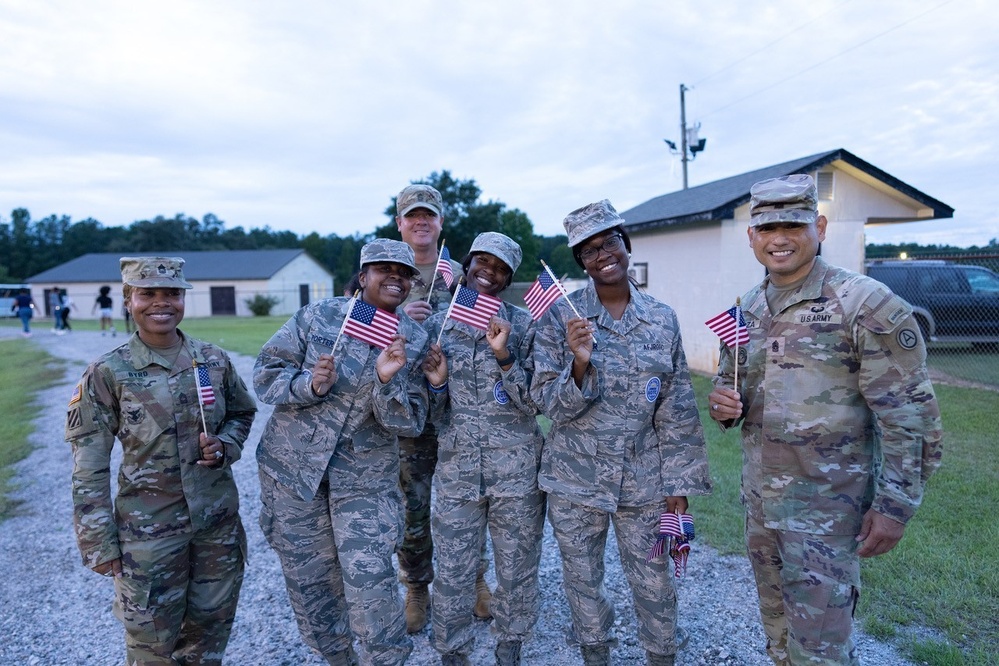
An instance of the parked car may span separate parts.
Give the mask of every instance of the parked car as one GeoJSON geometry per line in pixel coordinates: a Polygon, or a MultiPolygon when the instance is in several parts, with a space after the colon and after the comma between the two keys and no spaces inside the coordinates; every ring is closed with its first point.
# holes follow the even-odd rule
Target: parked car
{"type": "Polygon", "coordinates": [[[918,260],[900,261],[871,261],[866,267],[869,276],[883,283],[911,304],[924,337],[931,342],[968,342],[985,345],[999,345],[999,275],[982,267],[956,264],[945,261],[918,260]]]}

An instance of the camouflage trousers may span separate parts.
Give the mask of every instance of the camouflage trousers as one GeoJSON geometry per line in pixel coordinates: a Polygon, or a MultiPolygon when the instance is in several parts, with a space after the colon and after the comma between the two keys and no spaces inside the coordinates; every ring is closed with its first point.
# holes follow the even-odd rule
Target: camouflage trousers
{"type": "Polygon", "coordinates": [[[473,610],[476,600],[475,584],[477,575],[484,569],[480,555],[487,526],[492,540],[497,584],[490,605],[498,640],[524,641],[537,621],[540,603],[538,576],[544,520],[545,494],[536,489],[523,497],[481,497],[477,500],[453,499],[438,491],[435,497],[433,523],[438,577],[434,583],[432,597],[433,645],[442,654],[453,652],[469,655],[474,647],[473,610]]]}
{"type": "Polygon", "coordinates": [[[615,613],[604,586],[605,565],[604,560],[609,524],[613,521],[622,568],[631,589],[638,623],[638,638],[644,650],[663,655],[676,654],[676,626],[677,598],[669,558],[664,555],[646,564],[646,558],[657,537],[660,515],[665,509],[665,502],[638,507],[621,506],[612,514],[548,494],[548,519],[560,548],[564,583],[573,623],[569,643],[592,646],[616,644],[613,632],[615,613]]]}
{"type": "Polygon", "coordinates": [[[433,474],[437,463],[437,434],[425,432],[416,438],[399,438],[400,456],[400,483],[405,501],[405,527],[402,542],[397,552],[399,564],[399,579],[406,584],[419,583],[428,584],[434,581],[433,554],[434,549],[431,530],[431,499],[433,474]]]}
{"type": "Polygon", "coordinates": [[[121,541],[122,576],[115,579],[114,613],[125,627],[126,665],[133,666],[192,664],[220,665],[229,639],[243,577],[246,548],[246,536],[238,516],[215,527],[197,532],[140,541],[121,541]]]}
{"type": "Polygon", "coordinates": [[[767,652],[777,665],[802,664],[859,665],[859,659],[851,634],[854,610],[859,599],[860,577],[857,545],[853,535],[819,535],[767,529],[757,520],[746,515],[746,543],[758,590],[762,623],[767,637],[767,652]]]}
{"type": "Polygon", "coordinates": [[[328,660],[348,649],[355,637],[359,643],[361,663],[388,666],[404,663],[413,648],[407,635],[402,606],[391,557],[401,537],[401,499],[397,491],[371,493],[363,497],[345,498],[330,497],[328,480],[324,480],[313,499],[304,500],[261,470],[260,477],[262,508],[260,519],[262,531],[281,562],[290,602],[304,642],[328,660]]]}

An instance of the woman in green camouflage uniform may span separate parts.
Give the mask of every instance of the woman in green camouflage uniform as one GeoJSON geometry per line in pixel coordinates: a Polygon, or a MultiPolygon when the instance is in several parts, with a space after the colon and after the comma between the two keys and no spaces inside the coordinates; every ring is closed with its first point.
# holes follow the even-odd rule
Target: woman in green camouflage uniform
{"type": "Polygon", "coordinates": [[[74,467],[72,481],[76,534],[84,564],[100,574],[115,577],[115,614],[126,627],[126,664],[220,664],[229,638],[243,575],[246,539],[238,513],[238,495],[230,466],[239,459],[257,407],[225,352],[212,344],[188,338],[176,328],[184,316],[185,290],[191,288],[182,275],[183,259],[145,257],[121,259],[124,298],[138,329],[125,344],[99,358],[88,367],[70,402],[65,436],[73,448],[74,467]],[[116,501],[111,505],[110,455],[117,436],[123,449],[116,501]]]}

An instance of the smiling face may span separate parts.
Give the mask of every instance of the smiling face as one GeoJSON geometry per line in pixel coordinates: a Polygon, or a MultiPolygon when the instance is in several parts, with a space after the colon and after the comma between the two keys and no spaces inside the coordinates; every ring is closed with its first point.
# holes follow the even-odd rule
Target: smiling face
{"type": "Polygon", "coordinates": [[[627,247],[620,233],[616,229],[611,229],[593,236],[582,242],[578,247],[582,264],[587,273],[597,284],[612,285],[628,281],[629,260],[627,247]]]}
{"type": "Polygon", "coordinates": [[[758,261],[768,269],[772,284],[780,286],[791,284],[805,277],[811,269],[818,252],[819,244],[825,239],[826,217],[819,215],[815,223],[775,222],[748,228],[748,235],[750,244],[758,261]]]}
{"type": "Polygon", "coordinates": [[[470,288],[487,295],[496,296],[508,286],[511,278],[511,269],[501,260],[488,252],[478,252],[472,255],[466,273],[467,283],[470,288]]]}
{"type": "Polygon", "coordinates": [[[429,208],[418,207],[401,216],[396,217],[397,225],[403,241],[412,247],[416,252],[435,250],[442,230],[442,218],[429,208]]]}
{"type": "Polygon", "coordinates": [[[184,317],[185,307],[185,290],[178,288],[131,287],[126,304],[137,327],[140,338],[149,345],[159,347],[167,347],[176,343],[179,338],[176,329],[184,317]]]}
{"type": "Polygon", "coordinates": [[[413,275],[413,270],[408,266],[402,264],[386,262],[365,264],[358,276],[362,291],[361,297],[365,302],[391,312],[395,312],[409,294],[413,275]]]}

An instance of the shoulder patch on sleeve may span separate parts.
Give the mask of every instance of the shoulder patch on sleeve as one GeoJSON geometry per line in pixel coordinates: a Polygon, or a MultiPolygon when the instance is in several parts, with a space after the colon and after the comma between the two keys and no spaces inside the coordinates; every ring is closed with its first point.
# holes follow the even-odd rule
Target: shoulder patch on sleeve
{"type": "Polygon", "coordinates": [[[871,294],[864,303],[863,307],[866,312],[859,318],[859,324],[871,331],[878,334],[886,334],[892,332],[912,316],[912,308],[908,303],[898,296],[890,292],[879,290],[871,294]]]}
{"type": "Polygon", "coordinates": [[[69,406],[72,407],[76,403],[80,401],[82,393],[82,382],[76,384],[76,386],[69,402],[69,406]]]}

